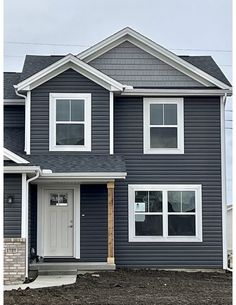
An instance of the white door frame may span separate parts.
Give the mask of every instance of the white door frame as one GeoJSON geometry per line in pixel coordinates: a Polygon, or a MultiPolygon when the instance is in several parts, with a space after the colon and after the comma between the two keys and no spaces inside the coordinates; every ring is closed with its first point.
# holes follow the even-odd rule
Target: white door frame
{"type": "Polygon", "coordinates": [[[37,255],[44,257],[44,238],[45,216],[44,218],[45,212],[45,192],[48,190],[73,190],[73,202],[74,200],[73,209],[73,237],[74,235],[73,244],[73,257],[79,260],[80,256],[80,184],[63,184],[58,183],[57,185],[53,184],[38,184],[37,203],[37,255]]]}

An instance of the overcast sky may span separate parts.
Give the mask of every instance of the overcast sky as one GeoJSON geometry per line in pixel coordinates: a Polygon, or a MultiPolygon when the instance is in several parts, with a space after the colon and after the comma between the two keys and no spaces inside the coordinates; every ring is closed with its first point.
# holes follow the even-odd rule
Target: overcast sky
{"type": "MultiPolygon", "coordinates": [[[[231,0],[112,0],[42,0],[38,1],[32,0],[5,0],[4,38],[5,42],[5,71],[21,71],[25,54],[63,54],[72,53],[76,54],[128,25],[163,46],[173,51],[179,55],[211,55],[231,82],[232,78],[232,60],[231,56],[232,40],[231,0]]],[[[232,124],[231,100],[227,104],[226,120],[227,162],[227,187],[228,203],[232,202],[232,172],[231,168],[232,160],[232,132],[231,128],[232,124]]]]}

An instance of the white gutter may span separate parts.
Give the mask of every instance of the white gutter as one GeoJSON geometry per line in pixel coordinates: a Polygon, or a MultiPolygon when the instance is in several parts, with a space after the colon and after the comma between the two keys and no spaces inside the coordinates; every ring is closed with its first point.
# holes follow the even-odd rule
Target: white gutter
{"type": "Polygon", "coordinates": [[[225,94],[221,99],[221,151],[221,169],[222,189],[222,236],[223,246],[222,244],[223,250],[223,269],[227,269],[228,268],[228,264],[227,257],[228,256],[227,251],[227,218],[226,197],[226,164],[225,149],[226,151],[225,142],[225,105],[227,96],[226,92],[225,94]]]}
{"type": "Polygon", "coordinates": [[[40,170],[40,167],[36,166],[4,166],[4,173],[33,173],[38,170],[40,170]]]}
{"type": "Polygon", "coordinates": [[[53,178],[62,179],[60,178],[67,179],[75,178],[80,179],[125,179],[127,175],[127,173],[125,172],[113,172],[109,173],[105,172],[83,172],[67,173],[69,172],[63,173],[48,173],[42,172],[41,175],[42,178],[53,178]]]}
{"type": "MultiPolygon", "coordinates": [[[[25,260],[26,265],[26,268],[25,277],[28,278],[28,268],[29,264],[28,257],[29,250],[28,248],[29,242],[28,238],[29,224],[29,187],[29,183],[38,178],[40,174],[40,169],[38,169],[35,171],[36,175],[35,176],[30,178],[27,181],[26,179],[25,192],[25,199],[24,208],[25,206],[24,221],[25,226],[24,228],[23,235],[22,237],[26,239],[26,257],[25,255],[26,261],[25,260]]],[[[22,220],[23,222],[23,219],[22,220]]]]}
{"type": "Polygon", "coordinates": [[[229,95],[230,97],[232,94],[232,90],[226,89],[225,90],[221,89],[186,89],[167,89],[145,89],[139,88],[133,89],[125,88],[125,89],[121,94],[121,95],[126,96],[155,96],[157,95],[162,96],[184,96],[182,95],[189,96],[193,96],[191,95],[198,96],[214,96],[212,95],[219,96],[225,96],[225,94],[229,95]]]}

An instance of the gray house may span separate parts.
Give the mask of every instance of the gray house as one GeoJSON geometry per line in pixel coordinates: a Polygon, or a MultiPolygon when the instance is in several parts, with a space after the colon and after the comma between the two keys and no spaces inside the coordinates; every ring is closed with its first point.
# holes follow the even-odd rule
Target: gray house
{"type": "Polygon", "coordinates": [[[190,268],[227,268],[225,185],[224,108],[227,96],[231,95],[231,85],[217,65],[210,56],[178,56],[131,29],[125,28],[76,56],[70,54],[65,56],[26,56],[22,73],[5,72],[4,95],[4,217],[5,283],[23,280],[28,277],[29,270],[37,269],[40,273],[51,270],[90,269],[113,269],[119,267],[190,268]]]}

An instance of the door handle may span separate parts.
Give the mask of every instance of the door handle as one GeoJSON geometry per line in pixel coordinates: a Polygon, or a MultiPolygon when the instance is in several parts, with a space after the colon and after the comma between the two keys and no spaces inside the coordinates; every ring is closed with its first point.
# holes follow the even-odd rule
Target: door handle
{"type": "Polygon", "coordinates": [[[73,225],[69,225],[68,228],[73,228],[73,225]]]}

